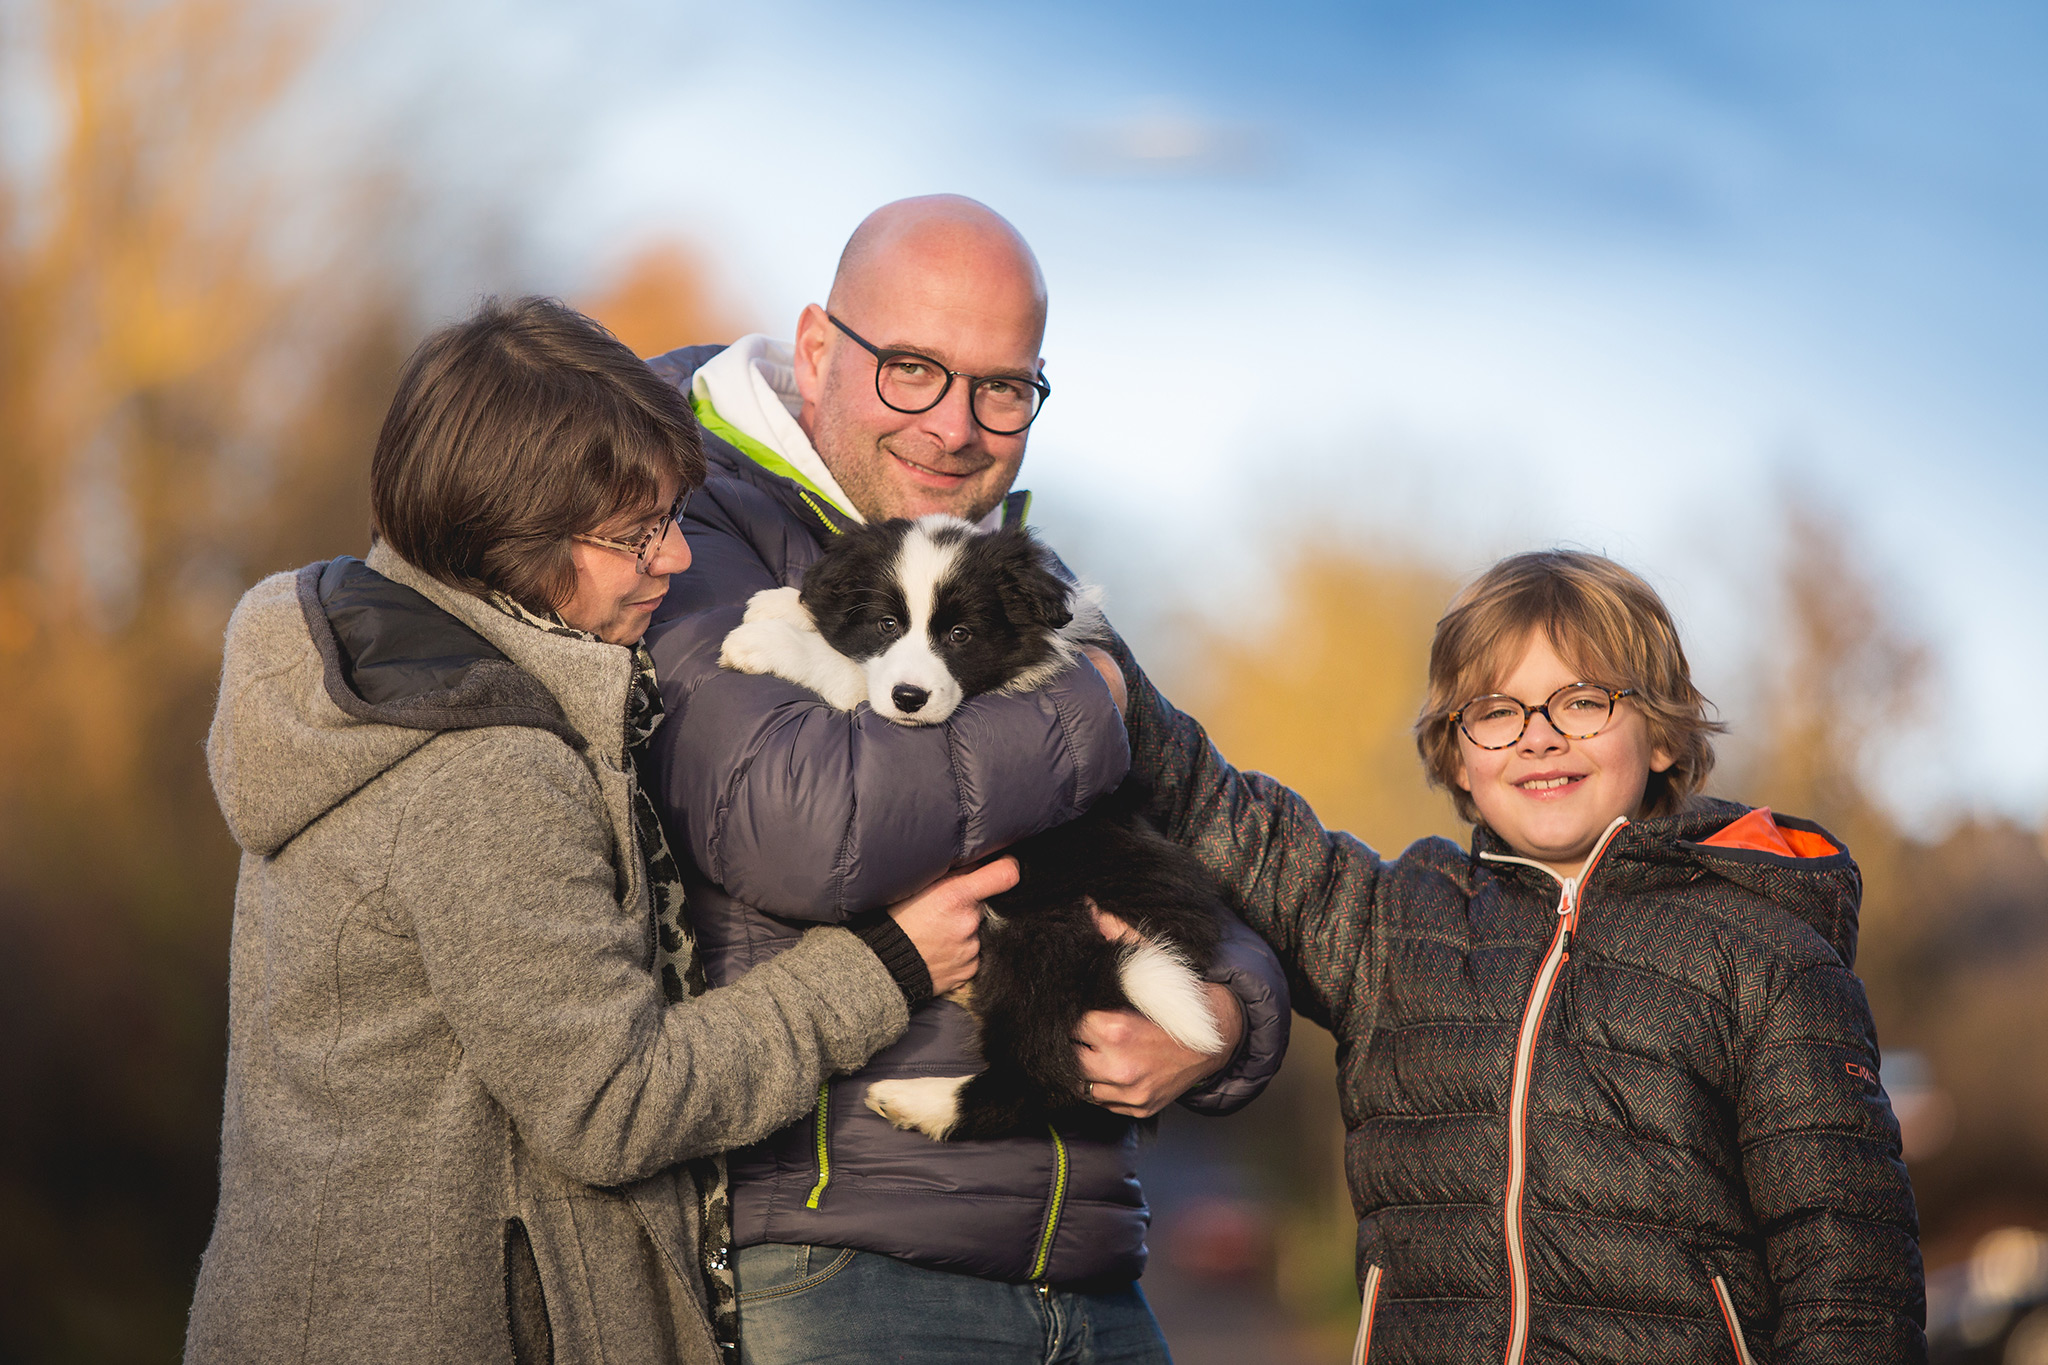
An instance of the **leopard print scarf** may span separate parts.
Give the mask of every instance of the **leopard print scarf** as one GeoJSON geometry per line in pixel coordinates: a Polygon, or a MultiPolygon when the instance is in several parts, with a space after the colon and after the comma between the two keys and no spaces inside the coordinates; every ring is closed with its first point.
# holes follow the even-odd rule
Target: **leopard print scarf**
{"type": "MultiPolygon", "coordinates": [[[[650,967],[670,1004],[705,993],[708,983],[683,909],[686,897],[680,869],[647,788],[648,743],[666,714],[651,655],[642,643],[633,644],[634,671],[625,711],[625,738],[630,764],[627,771],[637,841],[649,888],[654,950],[650,967]]],[[[713,1330],[727,1359],[737,1359],[737,1283],[732,1265],[730,1204],[726,1163],[722,1154],[691,1160],[688,1165],[699,1189],[701,1224],[700,1266],[708,1289],[713,1330]]],[[[569,625],[556,612],[534,613],[507,595],[493,592],[485,600],[514,619],[551,634],[600,643],[598,636],[569,625]]]]}

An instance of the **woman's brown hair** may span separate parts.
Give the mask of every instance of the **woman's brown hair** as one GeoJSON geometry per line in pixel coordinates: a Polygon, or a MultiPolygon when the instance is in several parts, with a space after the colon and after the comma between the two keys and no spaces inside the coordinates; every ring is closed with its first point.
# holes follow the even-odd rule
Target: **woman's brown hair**
{"type": "Polygon", "coordinates": [[[689,489],[704,482],[705,466],[697,425],[685,399],[595,321],[551,299],[528,297],[505,303],[488,299],[472,317],[430,335],[407,361],[376,445],[371,472],[372,532],[412,565],[436,578],[472,593],[499,590],[533,610],[551,609],[575,590],[569,539],[630,513],[656,509],[664,482],[689,489]]]}
{"type": "Polygon", "coordinates": [[[1436,626],[1429,659],[1429,693],[1414,730],[1429,779],[1449,790],[1461,817],[1477,824],[1479,815],[1469,794],[1457,786],[1459,733],[1450,716],[1462,705],[1497,688],[1539,629],[1583,681],[1636,690],[1630,700],[1645,715],[1651,744],[1675,758],[1668,771],[1651,773],[1642,809],[1651,816],[1675,813],[1700,789],[1714,762],[1711,736],[1726,727],[1706,714],[1709,704],[1693,683],[1676,627],[1656,592],[1640,577],[1603,555],[1551,549],[1514,556],[1498,562],[1458,594],[1436,626]]]}

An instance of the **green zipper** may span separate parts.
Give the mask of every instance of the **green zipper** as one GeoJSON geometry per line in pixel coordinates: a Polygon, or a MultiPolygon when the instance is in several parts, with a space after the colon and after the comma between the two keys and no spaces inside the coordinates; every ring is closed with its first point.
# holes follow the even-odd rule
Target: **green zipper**
{"type": "Polygon", "coordinates": [[[842,534],[842,529],[813,499],[812,495],[838,510],[837,505],[827,494],[791,463],[764,443],[748,435],[722,417],[711,402],[692,392],[689,399],[693,412],[703,428],[734,447],[771,473],[787,478],[797,485],[798,495],[833,535],[842,534]]]}
{"type": "Polygon", "coordinates": [[[1069,1171],[1069,1160],[1066,1145],[1058,1132],[1049,1125],[1048,1130],[1051,1135],[1054,1149],[1055,1167],[1052,1191],[1029,1277],[1032,1281],[1041,1279],[1046,1273],[1067,1190],[1069,1171]]]}
{"type": "Polygon", "coordinates": [[[819,1087],[814,1133],[818,1177],[805,1202],[806,1209],[816,1210],[830,1179],[830,1163],[828,1139],[829,1107],[829,1081],[819,1087]]]}

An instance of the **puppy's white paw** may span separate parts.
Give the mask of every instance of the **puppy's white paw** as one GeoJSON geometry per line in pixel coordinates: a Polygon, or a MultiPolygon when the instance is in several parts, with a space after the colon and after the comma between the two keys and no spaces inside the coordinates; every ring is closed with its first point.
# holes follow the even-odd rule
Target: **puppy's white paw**
{"type": "Polygon", "coordinates": [[[778,677],[813,691],[836,709],[851,712],[868,699],[868,683],[863,665],[838,653],[815,629],[808,612],[797,599],[795,589],[775,589],[756,594],[743,621],[721,643],[720,664],[733,671],[778,677]]]}
{"type": "Polygon", "coordinates": [[[801,602],[799,589],[792,587],[782,587],[758,592],[750,598],[743,620],[749,623],[768,620],[786,620],[806,629],[815,629],[813,618],[801,602]]]}
{"type": "Polygon", "coordinates": [[[725,668],[744,673],[786,676],[794,667],[798,651],[788,622],[769,620],[754,621],[751,616],[727,635],[722,644],[719,662],[725,668]]]}
{"type": "Polygon", "coordinates": [[[958,1095],[971,1076],[879,1080],[867,1087],[865,1105],[899,1129],[918,1131],[935,1140],[942,1140],[958,1122],[958,1095]]]}

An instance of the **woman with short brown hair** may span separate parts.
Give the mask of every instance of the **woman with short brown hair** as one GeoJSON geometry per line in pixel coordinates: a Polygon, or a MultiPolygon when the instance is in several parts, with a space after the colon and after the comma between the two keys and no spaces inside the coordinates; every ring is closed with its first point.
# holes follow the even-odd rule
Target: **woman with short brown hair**
{"type": "Polygon", "coordinates": [[[407,365],[372,461],[373,547],[367,561],[341,558],[271,577],[248,592],[231,619],[208,760],[219,802],[244,855],[236,898],[220,1204],[193,1305],[185,1354],[190,1361],[717,1361],[731,1325],[719,1152],[761,1138],[809,1110],[820,1082],[900,1036],[911,1005],[972,975],[979,899],[1014,880],[1008,863],[950,880],[848,931],[829,927],[729,986],[707,993],[680,916],[681,879],[635,768],[662,711],[640,635],[690,550],[673,522],[705,470],[688,406],[597,324],[549,300],[495,304],[428,339],[407,365]]]}

